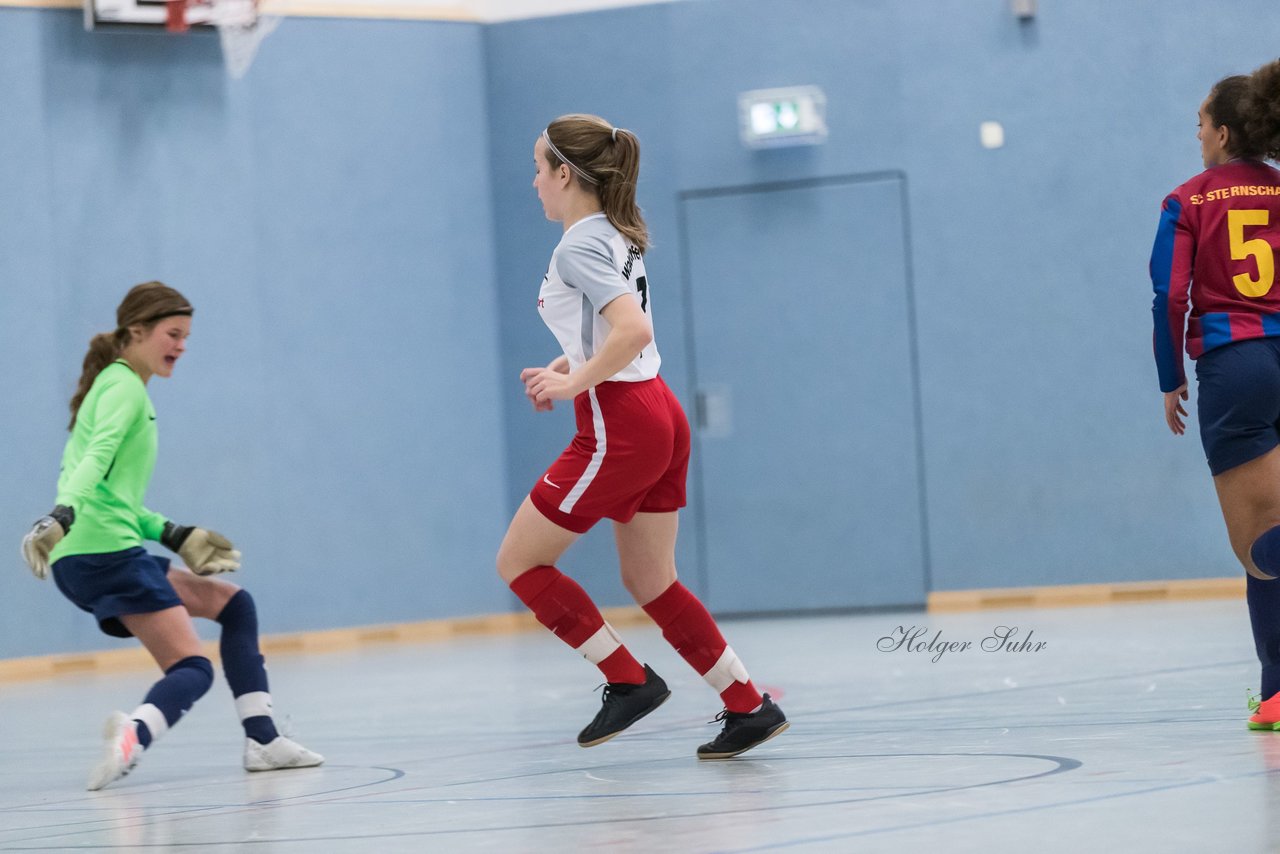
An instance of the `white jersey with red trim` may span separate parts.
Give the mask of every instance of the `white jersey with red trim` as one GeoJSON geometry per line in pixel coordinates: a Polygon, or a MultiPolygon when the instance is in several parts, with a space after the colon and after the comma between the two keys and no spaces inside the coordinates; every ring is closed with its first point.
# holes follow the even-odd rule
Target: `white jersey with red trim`
{"type": "MultiPolygon", "coordinates": [[[[611,328],[600,312],[610,301],[625,296],[635,300],[647,317],[652,317],[643,257],[638,248],[628,242],[601,212],[587,217],[568,227],[554,251],[539,293],[538,306],[542,319],[557,339],[569,361],[570,370],[575,370],[591,357],[603,343],[611,328]]],[[[612,381],[638,382],[652,379],[658,375],[660,360],[655,341],[651,341],[631,363],[608,379],[612,381]]]]}

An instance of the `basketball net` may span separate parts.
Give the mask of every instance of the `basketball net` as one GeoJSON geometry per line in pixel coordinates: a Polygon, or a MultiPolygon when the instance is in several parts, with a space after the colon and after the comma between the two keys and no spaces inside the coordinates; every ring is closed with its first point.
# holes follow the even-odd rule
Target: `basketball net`
{"type": "Polygon", "coordinates": [[[218,30],[226,70],[233,79],[241,79],[251,66],[262,40],[276,28],[283,19],[279,16],[259,15],[257,0],[166,0],[167,14],[166,27],[170,32],[181,33],[189,29],[187,11],[189,7],[201,7],[208,10],[207,22],[218,30]]]}

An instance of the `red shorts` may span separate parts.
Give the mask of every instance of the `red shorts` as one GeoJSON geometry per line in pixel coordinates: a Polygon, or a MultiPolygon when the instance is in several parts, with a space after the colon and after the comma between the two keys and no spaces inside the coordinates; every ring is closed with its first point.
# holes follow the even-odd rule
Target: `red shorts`
{"type": "Polygon", "coordinates": [[[626,523],[638,512],[672,512],[686,505],[685,485],[690,451],[690,429],[684,411],[661,377],[641,382],[605,382],[574,398],[577,435],[529,493],[533,504],[548,519],[567,530],[584,533],[603,517],[626,523]]]}

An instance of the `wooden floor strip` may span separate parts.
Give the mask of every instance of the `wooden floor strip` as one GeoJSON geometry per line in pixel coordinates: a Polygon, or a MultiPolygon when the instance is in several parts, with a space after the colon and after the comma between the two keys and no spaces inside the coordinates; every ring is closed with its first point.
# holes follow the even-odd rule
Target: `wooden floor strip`
{"type": "MultiPolygon", "coordinates": [[[[520,612],[444,620],[370,626],[263,636],[260,645],[266,655],[310,654],[351,650],[362,646],[437,641],[456,637],[509,634],[543,629],[530,612],[520,612]]],[[[144,670],[156,667],[141,645],[120,649],[0,660],[0,683],[45,679],[71,675],[94,674],[144,670]]],[[[615,626],[651,624],[649,617],[638,607],[601,609],[605,619],[615,626]]],[[[204,644],[204,654],[216,663],[218,659],[218,642],[211,641],[204,644]]]]}
{"type": "Polygon", "coordinates": [[[1071,607],[1149,602],[1244,598],[1245,592],[1245,578],[1241,576],[1230,578],[1216,578],[1147,582],[1135,582],[1015,588],[1000,588],[959,591],[938,591],[928,594],[927,607],[930,613],[958,612],[1004,608],[1071,607]]]}
{"type": "MultiPolygon", "coordinates": [[[[1149,602],[1244,598],[1246,581],[1242,577],[1226,578],[950,591],[929,593],[926,607],[930,613],[960,612],[993,609],[1090,606],[1149,602]]],[[[351,650],[364,646],[437,641],[456,637],[498,635],[542,629],[530,613],[520,612],[441,620],[369,626],[264,636],[260,645],[267,655],[311,654],[351,650]]],[[[144,670],[155,667],[148,654],[139,645],[121,649],[0,660],[0,683],[54,678],[63,676],[144,670]]],[[[604,617],[615,626],[650,624],[649,618],[639,607],[603,609],[604,617]]],[[[206,656],[217,661],[217,642],[204,644],[206,656]]]]}

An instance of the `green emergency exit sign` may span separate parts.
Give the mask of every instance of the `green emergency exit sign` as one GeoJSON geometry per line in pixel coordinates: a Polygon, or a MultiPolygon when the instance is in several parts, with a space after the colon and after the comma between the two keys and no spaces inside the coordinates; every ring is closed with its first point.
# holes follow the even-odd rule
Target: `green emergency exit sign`
{"type": "Polygon", "coordinates": [[[823,91],[814,85],[743,92],[739,97],[740,132],[743,143],[752,148],[818,144],[826,140],[825,106],[826,100],[823,91]]]}

